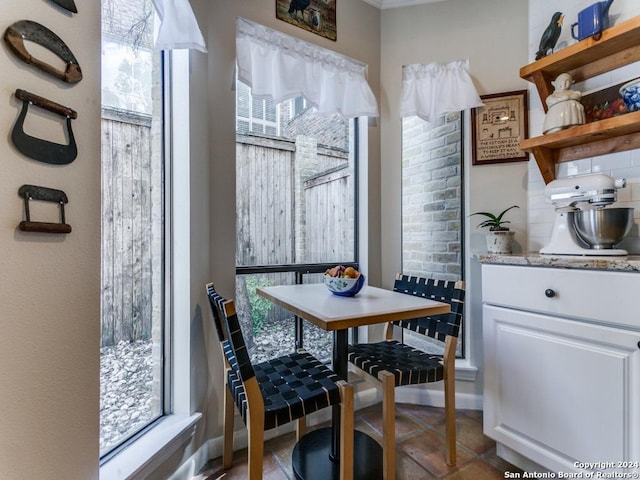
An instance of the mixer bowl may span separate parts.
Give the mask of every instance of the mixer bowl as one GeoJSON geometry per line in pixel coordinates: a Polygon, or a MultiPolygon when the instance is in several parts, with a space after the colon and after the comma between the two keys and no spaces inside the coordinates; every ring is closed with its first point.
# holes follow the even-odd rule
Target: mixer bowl
{"type": "Polygon", "coordinates": [[[604,208],[602,209],[596,209],[582,210],[574,212],[574,227],[579,238],[592,249],[610,249],[623,240],[623,239],[629,232],[633,224],[633,208],[604,208]]]}

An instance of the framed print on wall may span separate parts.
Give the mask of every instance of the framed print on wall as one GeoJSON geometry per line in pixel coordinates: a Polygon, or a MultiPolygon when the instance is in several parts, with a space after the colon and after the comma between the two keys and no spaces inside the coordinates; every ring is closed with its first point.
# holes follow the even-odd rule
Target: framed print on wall
{"type": "Polygon", "coordinates": [[[524,161],[529,159],[528,153],[519,149],[519,143],[528,136],[528,105],[527,90],[522,90],[481,96],[484,106],[475,108],[471,110],[472,146],[472,164],[477,165],[524,161]]]}
{"type": "Polygon", "coordinates": [[[336,18],[336,6],[337,0],[275,0],[276,10],[276,17],[281,20],[322,36],[335,41],[337,37],[336,18]]]}

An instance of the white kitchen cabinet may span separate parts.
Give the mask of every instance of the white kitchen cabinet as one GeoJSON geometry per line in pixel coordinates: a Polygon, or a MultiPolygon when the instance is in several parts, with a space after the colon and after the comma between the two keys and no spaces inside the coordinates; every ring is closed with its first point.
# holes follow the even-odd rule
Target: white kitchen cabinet
{"type": "MultiPolygon", "coordinates": [[[[640,275],[636,273],[558,269],[484,264],[482,268],[484,373],[484,433],[503,447],[553,472],[609,471],[604,462],[640,462],[640,275]],[[581,463],[596,462],[602,468],[584,469],[581,463]]],[[[519,465],[517,458],[509,457],[509,461],[526,469],[527,465],[519,465]]],[[[640,468],[632,466],[626,472],[640,472],[640,468]]]]}

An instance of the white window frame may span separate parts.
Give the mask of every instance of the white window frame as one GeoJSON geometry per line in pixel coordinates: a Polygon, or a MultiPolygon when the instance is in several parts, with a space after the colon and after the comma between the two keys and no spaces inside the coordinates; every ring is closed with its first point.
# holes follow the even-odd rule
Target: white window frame
{"type": "Polygon", "coordinates": [[[125,480],[146,478],[174,453],[192,438],[201,413],[190,414],[191,395],[190,378],[190,256],[189,221],[190,217],[189,120],[189,52],[185,50],[176,50],[171,52],[164,52],[165,108],[164,142],[165,160],[167,164],[165,186],[168,190],[165,221],[166,235],[165,260],[166,296],[165,311],[168,318],[165,325],[165,391],[165,415],[154,423],[149,429],[100,466],[100,480],[125,480]],[[182,159],[178,166],[175,159],[182,159]],[[177,117],[181,121],[172,121],[177,117]]]}

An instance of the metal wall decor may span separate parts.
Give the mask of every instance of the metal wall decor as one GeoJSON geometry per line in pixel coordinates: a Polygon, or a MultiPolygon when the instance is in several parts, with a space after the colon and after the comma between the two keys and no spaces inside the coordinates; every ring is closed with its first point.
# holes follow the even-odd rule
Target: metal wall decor
{"type": "Polygon", "coordinates": [[[15,97],[23,101],[22,109],[14,125],[11,136],[13,142],[19,151],[30,158],[46,163],[60,165],[71,163],[77,156],[77,147],[71,125],[71,119],[77,119],[77,112],[70,108],[63,106],[52,101],[21,89],[16,89],[15,97]],[[31,136],[26,133],[23,128],[29,105],[35,105],[52,112],[66,117],[66,126],[69,144],[63,145],[31,136]]]}
{"type": "Polygon", "coordinates": [[[35,66],[45,72],[68,83],[78,83],[82,78],[82,72],[77,60],[67,45],[53,32],[39,23],[28,20],[21,20],[9,26],[5,32],[4,39],[10,48],[18,58],[27,63],[35,66]],[[49,50],[66,62],[66,69],[62,71],[32,56],[26,48],[24,42],[25,40],[30,41],[43,47],[49,50]]]}
{"type": "Polygon", "coordinates": [[[17,193],[24,199],[25,216],[25,220],[21,221],[18,226],[21,231],[32,232],[67,234],[73,230],[66,222],[64,206],[69,200],[63,191],[45,187],[30,185],[22,185],[17,193]],[[33,221],[31,220],[29,204],[30,200],[38,200],[60,204],[60,223],[33,221]]]}
{"type": "Polygon", "coordinates": [[[52,0],[53,2],[62,7],[70,12],[75,13],[77,13],[77,8],[74,2],[74,0],[52,0]]]}
{"type": "MultiPolygon", "coordinates": [[[[71,119],[77,119],[76,111],[45,98],[18,88],[15,92],[15,97],[23,102],[22,107],[11,133],[12,141],[20,152],[33,159],[50,164],[62,165],[70,163],[77,157],[77,147],[71,125],[71,119]],[[24,130],[24,123],[30,105],[34,105],[54,113],[65,117],[68,145],[62,145],[28,135],[24,130]]],[[[22,20],[9,25],[4,34],[4,39],[10,50],[21,60],[60,80],[72,84],[78,83],[82,78],[82,72],[77,60],[67,45],[53,32],[39,23],[28,20],[22,20]],[[55,54],[67,64],[63,71],[33,56],[26,48],[25,41],[34,43],[55,54]]],[[[26,232],[38,232],[56,234],[69,234],[73,229],[66,223],[65,208],[68,198],[64,191],[46,187],[31,185],[22,185],[17,192],[24,199],[24,219],[18,225],[19,230],[26,232]],[[56,203],[59,207],[59,222],[41,221],[33,221],[31,217],[30,204],[32,200],[56,203]]],[[[56,4],[72,13],[78,13],[74,0],[51,0],[56,4]]]]}

